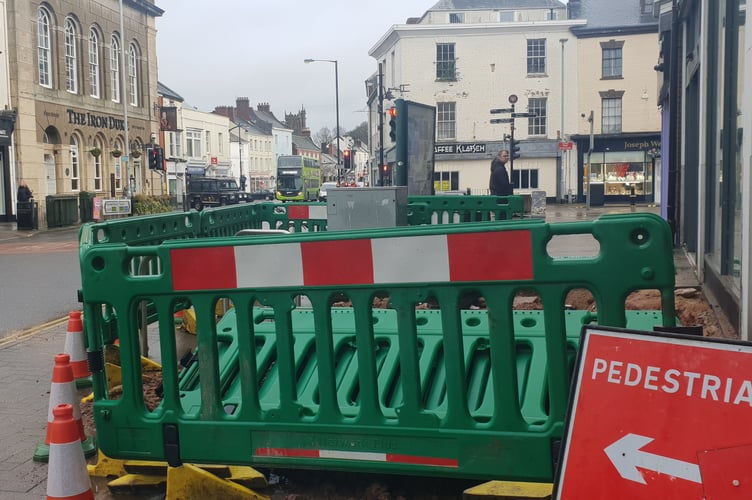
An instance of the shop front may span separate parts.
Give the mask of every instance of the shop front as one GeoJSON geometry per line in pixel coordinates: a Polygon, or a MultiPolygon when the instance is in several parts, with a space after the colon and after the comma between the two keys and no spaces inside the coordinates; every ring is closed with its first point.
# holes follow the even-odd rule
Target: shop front
{"type": "Polygon", "coordinates": [[[660,204],[660,132],[649,134],[622,134],[618,136],[593,136],[593,150],[589,152],[590,136],[573,136],[572,140],[577,144],[578,154],[578,186],[577,197],[579,202],[587,202],[592,206],[601,206],[605,204],[641,203],[660,204]]]}

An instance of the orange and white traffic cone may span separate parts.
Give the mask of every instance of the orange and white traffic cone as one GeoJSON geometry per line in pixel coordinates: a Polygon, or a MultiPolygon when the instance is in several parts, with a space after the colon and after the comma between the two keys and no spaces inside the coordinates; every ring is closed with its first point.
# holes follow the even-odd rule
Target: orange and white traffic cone
{"type": "Polygon", "coordinates": [[[45,442],[38,445],[33,457],[35,461],[45,462],[49,460],[51,437],[51,425],[53,421],[53,409],[62,404],[70,404],[73,409],[73,414],[78,430],[79,440],[86,456],[90,456],[96,453],[96,447],[93,439],[85,434],[76,392],[74,386],[73,372],[71,367],[69,355],[63,353],[55,356],[50,394],[50,400],[48,414],[48,424],[45,442]]]}
{"type": "Polygon", "coordinates": [[[80,446],[79,427],[74,417],[74,406],[67,404],[62,404],[52,408],[53,420],[48,426],[50,438],[50,449],[47,482],[47,500],[94,500],[94,497],[84,455],[80,446]]]}
{"type": "Polygon", "coordinates": [[[78,388],[91,386],[91,375],[88,366],[82,320],[81,317],[81,311],[70,311],[65,343],[63,352],[69,355],[74,377],[78,388]]]}

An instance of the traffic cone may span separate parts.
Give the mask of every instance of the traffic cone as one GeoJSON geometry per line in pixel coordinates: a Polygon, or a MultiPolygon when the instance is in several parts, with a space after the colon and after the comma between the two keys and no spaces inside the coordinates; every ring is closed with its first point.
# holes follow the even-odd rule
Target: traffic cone
{"type": "Polygon", "coordinates": [[[91,375],[88,366],[83,328],[80,311],[70,311],[65,343],[63,352],[69,355],[75,381],[78,388],[87,387],[91,387],[91,375]]]}
{"type": "Polygon", "coordinates": [[[53,419],[48,426],[50,438],[50,449],[47,482],[47,500],[94,500],[93,493],[84,454],[79,444],[79,426],[74,418],[75,406],[68,404],[60,404],[52,409],[53,419]]]}
{"type": "Polygon", "coordinates": [[[34,461],[45,462],[49,460],[51,437],[51,424],[53,420],[53,409],[57,406],[63,404],[70,404],[73,408],[73,415],[77,423],[79,440],[86,456],[90,456],[96,453],[96,447],[93,439],[85,434],[76,392],[74,386],[73,373],[68,353],[55,355],[55,364],[53,368],[52,382],[50,392],[50,401],[48,413],[48,424],[45,442],[38,445],[33,457],[34,461]]]}

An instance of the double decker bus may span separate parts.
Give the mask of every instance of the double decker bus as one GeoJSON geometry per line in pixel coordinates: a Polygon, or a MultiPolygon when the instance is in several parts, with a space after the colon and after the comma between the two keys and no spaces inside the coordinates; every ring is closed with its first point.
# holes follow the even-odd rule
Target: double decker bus
{"type": "Polygon", "coordinates": [[[277,178],[276,199],[283,201],[317,201],[319,196],[321,172],[320,165],[317,159],[298,155],[285,155],[278,158],[277,171],[277,178]]]}

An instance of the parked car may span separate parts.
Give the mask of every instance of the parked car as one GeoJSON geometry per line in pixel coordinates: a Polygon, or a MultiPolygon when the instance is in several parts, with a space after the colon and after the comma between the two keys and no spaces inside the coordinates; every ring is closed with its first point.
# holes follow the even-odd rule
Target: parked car
{"type": "Polygon", "coordinates": [[[186,196],[190,207],[200,211],[205,207],[222,206],[247,202],[248,198],[247,193],[241,191],[235,179],[223,177],[202,177],[189,180],[187,186],[187,192],[186,196]]]}
{"type": "Polygon", "coordinates": [[[247,194],[250,200],[263,200],[267,201],[274,200],[275,196],[273,191],[269,190],[261,190],[253,192],[247,194]]]}
{"type": "Polygon", "coordinates": [[[336,182],[325,182],[321,184],[319,194],[319,200],[322,201],[326,201],[327,197],[327,190],[330,188],[334,188],[338,187],[336,182]]]}

